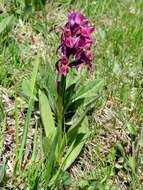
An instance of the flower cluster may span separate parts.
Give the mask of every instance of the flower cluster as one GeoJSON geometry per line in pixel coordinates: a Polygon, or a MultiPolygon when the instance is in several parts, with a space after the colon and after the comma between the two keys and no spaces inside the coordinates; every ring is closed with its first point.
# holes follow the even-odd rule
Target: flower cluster
{"type": "Polygon", "coordinates": [[[61,39],[61,44],[60,48],[61,50],[61,57],[58,63],[58,71],[66,76],[69,71],[70,68],[75,67],[81,70],[82,67],[85,63],[87,66],[89,71],[92,71],[93,69],[92,61],[94,56],[93,57],[93,53],[91,50],[91,46],[93,42],[93,40],[91,34],[95,29],[95,26],[91,26],[89,23],[88,19],[78,12],[73,11],[68,14],[68,21],[64,27],[62,32],[61,39]]]}

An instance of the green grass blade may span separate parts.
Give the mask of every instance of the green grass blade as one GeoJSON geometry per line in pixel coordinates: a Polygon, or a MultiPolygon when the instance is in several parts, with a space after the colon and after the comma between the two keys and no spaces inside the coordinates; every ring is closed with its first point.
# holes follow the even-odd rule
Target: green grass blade
{"type": "Polygon", "coordinates": [[[38,68],[40,61],[39,57],[37,57],[36,61],[35,61],[32,75],[31,84],[31,94],[28,106],[28,110],[27,113],[24,127],[23,132],[22,141],[20,149],[18,158],[18,162],[17,164],[20,170],[21,166],[23,157],[25,144],[26,144],[27,136],[28,129],[30,126],[30,121],[32,110],[33,105],[34,101],[34,91],[36,80],[37,75],[38,71],[38,68]]]}
{"type": "Polygon", "coordinates": [[[16,160],[18,158],[19,146],[19,122],[18,113],[17,102],[17,98],[15,101],[15,130],[16,144],[16,160]]]}
{"type": "Polygon", "coordinates": [[[34,138],[33,147],[32,156],[31,160],[34,162],[36,159],[36,155],[37,141],[37,132],[38,134],[37,128],[37,124],[35,128],[34,138]]]}
{"type": "Polygon", "coordinates": [[[2,153],[4,141],[6,126],[6,120],[5,118],[0,126],[1,130],[0,128],[0,158],[2,153]]]}
{"type": "Polygon", "coordinates": [[[0,26],[0,34],[2,34],[11,24],[14,17],[13,15],[6,17],[1,21],[0,26]]]}

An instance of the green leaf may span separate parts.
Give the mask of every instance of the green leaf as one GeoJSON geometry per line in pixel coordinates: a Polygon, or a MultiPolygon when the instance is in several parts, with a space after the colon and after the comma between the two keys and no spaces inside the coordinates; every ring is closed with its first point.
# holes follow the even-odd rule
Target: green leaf
{"type": "Polygon", "coordinates": [[[143,164],[143,153],[141,153],[141,158],[140,158],[142,166],[143,164]]]}
{"type": "Polygon", "coordinates": [[[32,0],[25,0],[25,6],[27,6],[32,4],[32,0]]]}
{"type": "Polygon", "coordinates": [[[47,72],[47,86],[51,95],[51,97],[56,97],[57,95],[56,82],[55,78],[56,80],[56,74],[55,70],[54,70],[52,65],[47,61],[46,64],[47,62],[46,66],[47,72]]]}
{"type": "Polygon", "coordinates": [[[18,109],[18,103],[16,97],[15,99],[15,133],[16,147],[16,159],[18,159],[19,145],[19,122],[18,109]]]}
{"type": "Polygon", "coordinates": [[[28,4],[30,5],[25,6],[24,11],[24,15],[23,13],[24,18],[26,18],[30,16],[32,12],[32,5],[28,4]]]}
{"type": "Polygon", "coordinates": [[[84,189],[85,188],[89,186],[89,182],[86,180],[82,180],[78,182],[80,183],[79,184],[80,188],[84,189]]]}
{"type": "Polygon", "coordinates": [[[79,114],[78,112],[78,117],[77,118],[74,122],[69,129],[67,133],[67,137],[68,141],[72,140],[75,136],[76,135],[78,130],[80,129],[77,129],[81,126],[80,125],[83,121],[85,117],[89,110],[90,111],[92,109],[95,104],[95,99],[97,98],[94,99],[86,105],[86,109],[81,113],[79,114]]]}
{"type": "MultiPolygon", "coordinates": [[[[49,103],[51,107],[52,110],[55,110],[55,99],[57,99],[57,90],[56,86],[57,88],[56,81],[56,77],[55,73],[56,73],[53,69],[52,65],[50,63],[49,65],[48,59],[45,64],[46,64],[46,66],[43,70],[42,68],[40,72],[41,78],[42,80],[40,81],[44,84],[42,84],[44,91],[45,89],[46,94],[48,97],[49,103]],[[46,68],[46,72],[45,70],[46,68]]],[[[40,87],[42,90],[41,86],[40,87]]]]}
{"type": "Polygon", "coordinates": [[[67,153],[65,157],[66,158],[63,169],[64,171],[67,170],[76,159],[80,153],[83,147],[85,142],[84,138],[84,134],[79,134],[76,139],[71,145],[69,148],[67,153]]]}
{"type": "Polygon", "coordinates": [[[69,3],[70,4],[74,4],[75,2],[75,0],[70,0],[69,3]]]}
{"type": "Polygon", "coordinates": [[[137,131],[136,127],[132,124],[131,123],[127,123],[127,127],[129,131],[130,135],[136,136],[137,132],[137,131]]]}
{"type": "Polygon", "coordinates": [[[42,146],[43,152],[45,155],[46,158],[49,154],[51,147],[51,141],[49,140],[50,139],[45,136],[43,136],[42,139],[42,146]]]}
{"type": "Polygon", "coordinates": [[[116,186],[112,186],[111,189],[112,190],[120,190],[120,188],[116,186]]]}
{"type": "Polygon", "coordinates": [[[5,131],[7,127],[7,125],[6,118],[3,118],[3,122],[1,123],[0,124],[0,157],[1,157],[3,150],[4,143],[5,137],[5,131]]]}
{"type": "Polygon", "coordinates": [[[4,164],[0,164],[0,182],[1,184],[4,180],[6,176],[6,165],[4,164]]]}
{"type": "Polygon", "coordinates": [[[120,143],[118,143],[117,146],[117,148],[120,152],[122,156],[126,159],[126,156],[124,148],[122,144],[120,143]]]}
{"type": "Polygon", "coordinates": [[[30,120],[33,106],[34,100],[34,91],[36,82],[37,72],[38,74],[38,69],[40,61],[40,59],[38,55],[37,58],[35,60],[34,66],[32,74],[31,83],[31,90],[30,97],[28,105],[28,110],[27,112],[25,121],[24,126],[22,137],[22,141],[18,157],[18,161],[17,159],[14,173],[15,173],[17,168],[18,166],[20,170],[22,162],[24,151],[25,145],[26,143],[28,130],[30,126],[30,120]]]}
{"type": "Polygon", "coordinates": [[[79,107],[84,104],[84,98],[79,98],[81,99],[78,99],[72,102],[68,105],[66,106],[68,106],[65,111],[65,122],[69,122],[72,118],[76,112],[77,112],[79,107]]]}
{"type": "Polygon", "coordinates": [[[136,167],[136,162],[135,157],[131,156],[130,156],[128,162],[128,164],[131,169],[133,173],[135,173],[136,167]]]}
{"type": "Polygon", "coordinates": [[[36,156],[37,150],[37,133],[38,135],[37,125],[36,125],[34,134],[33,147],[32,153],[31,160],[33,163],[36,159],[36,158],[37,154],[36,156]]]}
{"type": "Polygon", "coordinates": [[[30,82],[28,79],[25,79],[22,83],[22,90],[25,96],[26,95],[28,97],[29,97],[31,93],[31,89],[30,82]]]}
{"type": "Polygon", "coordinates": [[[85,118],[81,125],[81,127],[80,127],[76,138],[71,145],[68,150],[63,161],[63,169],[64,171],[68,169],[73,163],[79,155],[84,145],[89,134],[88,123],[88,122],[87,118],[85,118]]]}
{"type": "Polygon", "coordinates": [[[4,111],[4,106],[1,99],[0,100],[0,127],[1,125],[2,120],[3,121],[5,116],[4,111]]]}
{"type": "Polygon", "coordinates": [[[46,171],[45,175],[46,183],[46,184],[50,184],[49,183],[51,176],[51,175],[53,171],[54,166],[54,162],[56,161],[55,155],[56,153],[56,149],[58,141],[58,135],[57,130],[55,130],[55,134],[54,138],[52,142],[51,148],[49,154],[48,160],[48,164],[46,168],[47,168],[46,171]]]}
{"type": "Polygon", "coordinates": [[[112,162],[114,161],[116,154],[116,150],[113,146],[112,148],[110,148],[108,156],[107,156],[109,161],[112,162]]]}
{"type": "Polygon", "coordinates": [[[13,22],[14,16],[12,15],[10,16],[8,16],[3,19],[0,24],[0,34],[2,34],[6,29],[12,25],[12,20],[13,22]]]}
{"type": "Polygon", "coordinates": [[[76,92],[75,90],[76,84],[74,83],[72,84],[66,89],[64,101],[65,108],[68,107],[69,103],[72,101],[74,96],[76,92]]]}
{"type": "Polygon", "coordinates": [[[88,111],[89,110],[85,110],[81,115],[79,118],[78,116],[78,118],[69,129],[67,133],[67,136],[68,142],[74,139],[77,134],[78,131],[81,125],[81,124],[83,121],[88,111]]]}
{"type": "Polygon", "coordinates": [[[69,173],[68,172],[64,172],[63,177],[62,175],[62,180],[64,185],[71,185],[72,183],[72,179],[69,173]]]}
{"type": "Polygon", "coordinates": [[[143,146],[143,126],[141,129],[141,137],[140,135],[141,146],[143,146]]]}
{"type": "Polygon", "coordinates": [[[130,89],[129,85],[125,84],[122,86],[120,97],[121,99],[124,103],[128,103],[130,94],[132,93],[130,93],[130,89]]]}
{"type": "Polygon", "coordinates": [[[49,102],[47,97],[43,92],[39,90],[39,100],[40,114],[44,128],[46,135],[46,137],[50,140],[54,138],[56,130],[55,129],[55,125],[52,111],[51,110],[49,102]]]}
{"type": "MultiPolygon", "coordinates": [[[[32,85],[31,86],[31,81],[27,79],[25,79],[22,83],[22,92],[24,96],[29,97],[30,97],[31,93],[31,89],[32,85]]],[[[36,89],[34,89],[34,99],[37,100],[36,95],[36,89]]]]}
{"type": "Polygon", "coordinates": [[[77,93],[76,96],[75,100],[76,99],[83,98],[87,98],[95,96],[95,95],[99,89],[100,90],[103,86],[103,81],[101,80],[97,80],[93,81],[89,81],[87,82],[83,85],[81,87],[77,93]]]}

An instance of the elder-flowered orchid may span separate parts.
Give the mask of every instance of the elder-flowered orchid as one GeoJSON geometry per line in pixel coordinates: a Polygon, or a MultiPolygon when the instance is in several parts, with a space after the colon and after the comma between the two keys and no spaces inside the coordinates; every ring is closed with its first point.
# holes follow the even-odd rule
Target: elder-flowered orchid
{"type": "Polygon", "coordinates": [[[91,26],[89,23],[89,20],[79,13],[74,11],[73,11],[68,14],[68,21],[65,25],[62,31],[61,39],[61,43],[60,47],[61,51],[61,57],[58,63],[58,71],[62,74],[66,76],[69,71],[70,68],[75,67],[79,69],[77,70],[81,70],[81,69],[84,64],[87,65],[89,71],[92,71],[93,69],[92,61],[94,57],[93,53],[91,50],[91,46],[93,43],[93,39],[91,35],[91,33],[95,30],[95,26],[91,26]]]}

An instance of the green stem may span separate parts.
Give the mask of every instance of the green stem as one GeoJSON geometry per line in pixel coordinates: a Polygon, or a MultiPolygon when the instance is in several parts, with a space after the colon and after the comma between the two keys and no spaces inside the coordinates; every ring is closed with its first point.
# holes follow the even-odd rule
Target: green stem
{"type": "Polygon", "coordinates": [[[60,74],[58,74],[57,85],[57,90],[58,96],[57,105],[58,119],[57,117],[58,121],[58,160],[60,161],[61,154],[60,149],[61,151],[62,140],[63,134],[64,118],[64,99],[66,84],[66,77],[60,74]]]}
{"type": "Polygon", "coordinates": [[[59,94],[58,97],[58,154],[60,151],[60,149],[62,141],[62,122],[63,108],[62,98],[59,94]]]}

